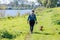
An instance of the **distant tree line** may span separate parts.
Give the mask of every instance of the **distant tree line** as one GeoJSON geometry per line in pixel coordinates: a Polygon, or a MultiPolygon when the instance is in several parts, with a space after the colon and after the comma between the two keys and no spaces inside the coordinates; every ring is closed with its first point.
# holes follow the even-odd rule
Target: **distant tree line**
{"type": "Polygon", "coordinates": [[[42,5],[43,6],[48,8],[52,8],[57,6],[57,1],[59,0],[38,0],[38,3],[39,1],[42,5]]]}

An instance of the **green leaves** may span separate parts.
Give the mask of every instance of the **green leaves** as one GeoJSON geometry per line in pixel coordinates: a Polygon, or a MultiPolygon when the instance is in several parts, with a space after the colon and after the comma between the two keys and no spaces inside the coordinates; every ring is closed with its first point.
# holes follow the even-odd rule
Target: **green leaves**
{"type": "Polygon", "coordinates": [[[59,0],[40,0],[38,1],[42,2],[42,4],[43,6],[48,8],[52,8],[57,6],[57,1],[59,0]]]}

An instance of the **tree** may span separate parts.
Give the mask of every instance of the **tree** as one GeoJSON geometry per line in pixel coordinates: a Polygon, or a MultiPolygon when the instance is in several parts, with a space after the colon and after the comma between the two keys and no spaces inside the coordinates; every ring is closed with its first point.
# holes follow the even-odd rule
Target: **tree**
{"type": "Polygon", "coordinates": [[[48,7],[52,8],[57,6],[57,1],[59,0],[48,0],[48,2],[46,6],[47,7],[48,7]]]}
{"type": "Polygon", "coordinates": [[[57,6],[57,1],[59,0],[37,0],[41,2],[43,6],[48,8],[52,8],[57,6]]]}

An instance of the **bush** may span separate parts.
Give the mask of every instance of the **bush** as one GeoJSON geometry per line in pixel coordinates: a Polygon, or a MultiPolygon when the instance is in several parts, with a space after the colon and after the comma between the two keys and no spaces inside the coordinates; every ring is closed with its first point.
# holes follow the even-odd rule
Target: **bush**
{"type": "Polygon", "coordinates": [[[8,16],[7,18],[10,19],[16,18],[12,16],[8,16]]]}
{"type": "Polygon", "coordinates": [[[6,31],[3,31],[1,36],[2,38],[6,38],[11,39],[16,38],[16,35],[13,35],[9,33],[9,32],[5,30],[6,31]]]}
{"type": "Polygon", "coordinates": [[[60,25],[60,21],[57,21],[57,24],[60,25]]]}
{"type": "Polygon", "coordinates": [[[60,13],[56,13],[51,16],[52,20],[52,21],[55,25],[57,25],[55,24],[60,25],[60,20],[59,16],[60,18],[60,13]]]}
{"type": "Polygon", "coordinates": [[[56,24],[59,25],[60,25],[60,20],[55,20],[57,21],[54,21],[55,26],[56,24]]]}

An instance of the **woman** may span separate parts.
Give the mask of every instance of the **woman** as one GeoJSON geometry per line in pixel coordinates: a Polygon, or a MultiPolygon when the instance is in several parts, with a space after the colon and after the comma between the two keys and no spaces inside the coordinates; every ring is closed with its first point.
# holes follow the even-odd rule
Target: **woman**
{"type": "Polygon", "coordinates": [[[37,23],[36,15],[34,14],[34,10],[32,10],[32,15],[31,13],[28,17],[28,21],[30,26],[30,32],[33,33],[33,30],[35,22],[37,23]]]}

